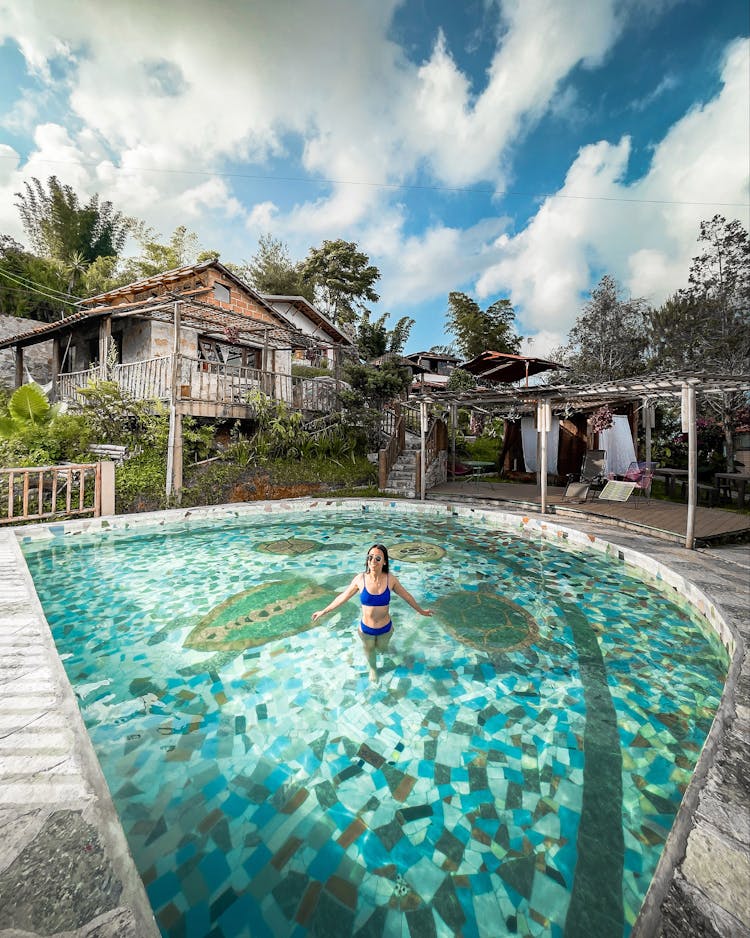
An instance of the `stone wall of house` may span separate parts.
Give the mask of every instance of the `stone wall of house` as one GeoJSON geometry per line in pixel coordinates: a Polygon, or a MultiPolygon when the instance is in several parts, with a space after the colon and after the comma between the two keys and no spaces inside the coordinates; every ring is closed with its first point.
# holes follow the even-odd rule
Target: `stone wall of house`
{"type": "MultiPolygon", "coordinates": [[[[24,361],[27,371],[24,377],[25,382],[29,379],[29,373],[37,383],[43,385],[51,381],[52,345],[52,340],[24,349],[24,361]]],[[[35,320],[0,314],[0,339],[4,339],[30,330],[43,323],[35,320]]],[[[0,353],[0,387],[13,388],[15,384],[15,358],[13,349],[2,349],[0,353]]]]}
{"type": "MultiPolygon", "coordinates": [[[[152,357],[158,353],[152,351],[152,334],[154,323],[147,320],[132,320],[123,320],[121,360],[126,363],[145,360],[152,357]]],[[[160,354],[168,354],[171,350],[171,344],[169,350],[160,354]]]]}

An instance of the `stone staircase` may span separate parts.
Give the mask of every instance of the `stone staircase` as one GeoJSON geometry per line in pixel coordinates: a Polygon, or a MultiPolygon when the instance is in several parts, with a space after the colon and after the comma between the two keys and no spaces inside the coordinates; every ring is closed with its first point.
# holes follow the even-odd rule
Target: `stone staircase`
{"type": "Polygon", "coordinates": [[[407,432],[406,437],[405,448],[390,471],[384,492],[411,498],[417,497],[416,487],[417,461],[420,457],[420,438],[407,432]]]}

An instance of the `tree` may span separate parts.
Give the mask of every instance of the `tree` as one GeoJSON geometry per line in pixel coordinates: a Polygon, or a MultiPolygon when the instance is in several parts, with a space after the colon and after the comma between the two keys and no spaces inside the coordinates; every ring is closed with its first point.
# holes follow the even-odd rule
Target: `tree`
{"type": "Polygon", "coordinates": [[[96,296],[109,291],[128,282],[119,268],[120,264],[119,257],[99,257],[85,269],[81,285],[81,291],[84,297],[96,296]]]}
{"type": "Polygon", "coordinates": [[[470,359],[487,350],[518,354],[520,347],[520,338],[514,331],[515,314],[509,299],[496,300],[484,312],[473,299],[461,292],[450,292],[448,299],[448,310],[446,314],[446,329],[455,336],[456,345],[465,359],[470,359]]]}
{"type": "Polygon", "coordinates": [[[684,291],[678,291],[666,300],[661,307],[651,310],[647,319],[647,330],[650,360],[649,365],[653,370],[684,371],[700,367],[700,353],[709,325],[707,313],[702,303],[684,291]]]}
{"type": "Polygon", "coordinates": [[[96,193],[83,205],[71,186],[63,185],[54,175],[49,177],[46,187],[36,176],[24,184],[25,192],[16,193],[18,207],[23,225],[33,248],[38,254],[70,268],[72,275],[72,288],[76,285],[84,268],[102,256],[118,256],[134,222],[113,208],[112,202],[100,200],[96,193]]]}
{"type": "Polygon", "coordinates": [[[429,352],[439,355],[448,356],[456,358],[458,357],[455,347],[451,344],[438,344],[430,347],[429,352]]]}
{"type": "Polygon", "coordinates": [[[325,240],[320,248],[312,248],[301,267],[302,280],[313,287],[316,302],[324,313],[335,323],[341,325],[353,324],[357,317],[357,310],[364,310],[364,301],[378,302],[379,296],[372,287],[381,275],[378,268],[369,264],[369,257],[358,249],[357,243],[340,240],[333,241],[325,240]]]}
{"type": "Polygon", "coordinates": [[[239,266],[233,271],[245,279],[260,293],[272,295],[304,296],[309,302],[314,302],[314,289],[311,283],[302,281],[301,264],[292,262],[287,245],[269,234],[259,238],[257,251],[249,263],[239,266]]]}
{"type": "Polygon", "coordinates": [[[447,391],[460,392],[476,389],[477,385],[477,379],[472,373],[460,368],[454,368],[450,375],[446,387],[447,391]]]}
{"type": "Polygon", "coordinates": [[[407,367],[402,365],[398,359],[386,360],[380,368],[359,364],[350,364],[345,367],[345,378],[353,390],[341,393],[342,402],[348,409],[366,406],[372,409],[379,410],[387,403],[406,391],[412,383],[412,371],[407,367]]]}
{"type": "Polygon", "coordinates": [[[650,315],[649,332],[652,355],[656,365],[668,368],[712,369],[720,372],[746,371],[750,341],[750,243],[747,232],[738,221],[727,222],[723,216],[715,215],[712,219],[701,223],[698,241],[706,245],[704,252],[693,258],[688,280],[688,287],[677,292],[650,315]]]}
{"type": "MultiPolygon", "coordinates": [[[[738,220],[729,221],[717,214],[710,220],[701,222],[698,240],[704,247],[703,253],[693,257],[687,287],[669,299],[650,316],[649,335],[654,362],[657,367],[680,370],[712,371],[725,374],[747,374],[750,360],[750,241],[747,231],[738,220]]],[[[725,394],[718,397],[706,397],[706,404],[715,414],[723,430],[728,467],[734,466],[733,432],[745,401],[741,394],[725,394]]]]}
{"type": "Polygon", "coordinates": [[[569,369],[567,380],[573,384],[592,383],[614,380],[643,373],[646,368],[644,354],[647,346],[646,323],[648,308],[643,299],[623,299],[617,282],[610,275],[605,275],[591,293],[591,298],[570,331],[568,344],[557,352],[569,369]]]}
{"type": "Polygon", "coordinates": [[[6,315],[30,318],[46,322],[57,321],[68,312],[74,311],[73,299],[66,293],[67,279],[61,266],[58,262],[36,256],[24,250],[23,246],[7,235],[0,235],[0,312],[6,315]]]}
{"type": "Polygon", "coordinates": [[[168,242],[164,243],[159,240],[160,235],[151,228],[140,225],[133,234],[142,249],[139,256],[127,260],[123,266],[121,277],[124,284],[153,276],[196,262],[200,249],[198,236],[183,225],[176,227],[168,242]]]}
{"type": "Polygon", "coordinates": [[[356,334],[356,343],[360,357],[366,361],[388,354],[397,356],[401,354],[414,324],[415,320],[407,316],[401,317],[391,331],[387,329],[385,323],[390,314],[386,312],[373,322],[370,321],[370,311],[364,308],[357,323],[356,334]]]}

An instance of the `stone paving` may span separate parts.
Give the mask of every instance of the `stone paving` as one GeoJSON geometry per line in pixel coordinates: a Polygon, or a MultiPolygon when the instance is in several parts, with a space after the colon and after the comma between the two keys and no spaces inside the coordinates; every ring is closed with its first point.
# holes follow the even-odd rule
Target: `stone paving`
{"type": "MultiPolygon", "coordinates": [[[[31,938],[44,935],[65,938],[149,937],[159,934],[102,775],[13,532],[0,530],[0,832],[0,938],[31,938]]],[[[576,530],[659,562],[675,571],[675,583],[687,580],[690,598],[705,600],[726,646],[735,648],[722,702],[633,933],[634,938],[693,936],[750,937],[750,665],[747,648],[750,629],[750,546],[692,550],[596,523],[576,521],[576,530]]],[[[557,520],[532,516],[530,522],[564,528],[557,520]]],[[[163,517],[181,518],[189,512],[161,512],[163,517]]]]}
{"type": "Polygon", "coordinates": [[[54,646],[19,547],[11,530],[0,531],[0,937],[21,938],[39,935],[72,938],[151,938],[159,934],[103,777],[78,710],[76,700],[54,646]]]}

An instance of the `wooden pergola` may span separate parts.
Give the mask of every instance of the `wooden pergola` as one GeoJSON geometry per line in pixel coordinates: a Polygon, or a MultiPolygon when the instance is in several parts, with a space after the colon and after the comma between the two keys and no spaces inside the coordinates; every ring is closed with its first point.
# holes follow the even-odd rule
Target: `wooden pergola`
{"type": "MultiPolygon", "coordinates": [[[[455,461],[455,430],[457,423],[457,409],[461,407],[505,415],[536,414],[539,458],[537,473],[542,514],[547,513],[547,436],[553,412],[563,415],[577,409],[595,409],[606,404],[640,402],[647,413],[659,400],[681,400],[682,430],[688,435],[688,504],[685,547],[693,550],[695,543],[695,511],[697,503],[697,445],[696,394],[719,395],[750,392],[750,374],[728,375],[693,372],[648,375],[589,385],[538,385],[531,387],[504,386],[500,388],[478,388],[463,392],[433,391],[420,400],[422,427],[426,427],[430,404],[450,408],[455,461]]],[[[648,418],[644,421],[646,462],[651,458],[651,422],[648,418]]],[[[420,497],[425,498],[425,474],[423,470],[420,497]]],[[[425,457],[423,431],[422,436],[422,453],[423,469],[425,457]]]]}

